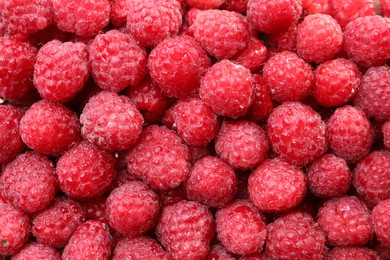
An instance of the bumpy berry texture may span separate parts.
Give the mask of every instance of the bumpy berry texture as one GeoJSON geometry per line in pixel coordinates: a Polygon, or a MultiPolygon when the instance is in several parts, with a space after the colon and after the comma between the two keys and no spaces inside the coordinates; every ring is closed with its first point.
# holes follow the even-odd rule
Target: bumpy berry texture
{"type": "Polygon", "coordinates": [[[266,127],[266,131],[269,137],[270,143],[273,150],[276,153],[283,159],[288,161],[296,165],[304,165],[314,160],[320,156],[326,151],[327,147],[325,132],[325,123],[321,120],[321,116],[313,110],[310,107],[299,102],[286,102],[273,110],[269,118],[266,127]]]}
{"type": "Polygon", "coordinates": [[[390,148],[390,121],[386,121],[382,126],[383,139],[384,145],[386,148],[390,148]]]}
{"type": "Polygon", "coordinates": [[[272,51],[279,52],[283,51],[287,51],[296,52],[298,24],[294,24],[291,26],[285,31],[279,33],[269,34],[267,38],[268,42],[268,43],[271,47],[268,53],[272,55],[272,51]]]}
{"type": "Polygon", "coordinates": [[[161,205],[163,207],[174,204],[183,200],[188,200],[185,189],[184,184],[181,185],[175,188],[163,191],[158,191],[158,193],[161,205]]]}
{"type": "Polygon", "coordinates": [[[70,42],[62,43],[57,40],[53,40],[42,47],[37,54],[37,58],[34,69],[34,85],[38,90],[39,94],[44,98],[51,101],[63,102],[67,101],[76,95],[83,87],[89,76],[88,54],[86,45],[82,43],[74,43],[70,42]]]}
{"type": "Polygon", "coordinates": [[[129,13],[130,5],[134,3],[134,0],[110,0],[110,6],[111,4],[110,13],[110,21],[114,26],[119,27],[126,25],[126,20],[129,13]]]}
{"type": "Polygon", "coordinates": [[[365,247],[336,247],[329,251],[327,255],[327,259],[332,260],[340,260],[359,259],[365,259],[378,260],[383,259],[375,251],[365,247]]]}
{"type": "Polygon", "coordinates": [[[247,6],[248,0],[226,0],[222,6],[223,9],[230,11],[232,11],[240,13],[245,14],[247,10],[247,6]]]}
{"type": "Polygon", "coordinates": [[[378,238],[382,245],[389,246],[390,246],[390,225],[388,219],[389,221],[390,215],[390,199],[388,199],[378,203],[375,207],[372,212],[372,220],[374,225],[376,237],[378,238]]]}
{"type": "Polygon", "coordinates": [[[95,37],[89,48],[90,59],[93,77],[96,83],[100,88],[118,93],[124,89],[129,85],[133,86],[139,84],[146,74],[146,52],[130,35],[122,33],[117,30],[111,30],[104,34],[100,34],[95,37]]]}
{"type": "Polygon", "coordinates": [[[348,105],[337,109],[328,121],[326,126],[327,132],[327,139],[329,144],[329,148],[338,156],[344,159],[348,162],[355,162],[355,163],[363,158],[369,153],[374,137],[374,132],[370,122],[362,110],[348,105]]]}
{"type": "Polygon", "coordinates": [[[91,200],[83,201],[82,205],[86,214],[86,218],[89,219],[98,220],[101,222],[108,224],[108,218],[106,210],[106,198],[104,197],[100,197],[91,200]]]}
{"type": "Polygon", "coordinates": [[[89,99],[80,116],[80,122],[82,126],[81,131],[83,137],[93,144],[100,148],[112,151],[121,150],[127,150],[136,142],[142,131],[142,126],[144,122],[142,115],[128,97],[105,91],[102,91],[89,99]]]}
{"type": "Polygon", "coordinates": [[[258,39],[253,37],[254,38],[251,38],[248,44],[247,48],[246,48],[233,57],[233,60],[239,64],[240,64],[247,68],[253,72],[260,68],[265,62],[267,58],[267,49],[263,42],[262,41],[258,39]]]}
{"type": "Polygon", "coordinates": [[[190,7],[192,7],[200,9],[216,9],[220,7],[225,1],[223,0],[185,0],[185,3],[190,7]]]}
{"type": "Polygon", "coordinates": [[[258,167],[255,170],[249,177],[248,184],[248,190],[251,201],[261,210],[265,212],[281,212],[286,211],[294,207],[300,203],[306,194],[306,186],[305,177],[302,170],[292,165],[277,158],[270,160],[266,160],[258,167]]]}
{"type": "Polygon", "coordinates": [[[216,244],[211,247],[211,249],[209,255],[207,256],[207,260],[217,260],[221,259],[226,260],[234,260],[236,259],[233,254],[229,253],[225,247],[220,244],[216,244]]]}
{"type": "Polygon", "coordinates": [[[358,18],[349,23],[346,27],[344,34],[344,49],[348,55],[357,65],[368,68],[374,66],[379,66],[390,60],[390,44],[388,44],[390,40],[390,18],[387,18],[379,16],[368,16],[366,17],[358,18]]]}
{"type": "Polygon", "coordinates": [[[370,0],[348,0],[341,2],[337,0],[329,0],[330,10],[331,14],[342,27],[344,27],[350,22],[360,17],[371,16],[375,15],[374,1],[370,0]]]}
{"type": "Polygon", "coordinates": [[[259,251],[262,249],[266,236],[266,224],[265,224],[262,216],[257,208],[252,205],[249,201],[242,200],[238,200],[217,211],[216,216],[216,230],[218,238],[228,251],[236,254],[245,255],[254,253],[259,251]]]}
{"type": "Polygon", "coordinates": [[[304,13],[309,14],[321,13],[326,14],[330,14],[330,5],[329,0],[302,0],[302,6],[304,13]]]}
{"type": "Polygon", "coordinates": [[[160,219],[157,225],[156,234],[163,246],[165,247],[171,258],[176,260],[183,259],[205,259],[210,250],[210,242],[213,235],[213,218],[206,206],[203,206],[196,202],[190,201],[182,201],[175,204],[164,207],[162,211],[160,219]]]}
{"type": "Polygon", "coordinates": [[[308,64],[296,54],[291,52],[286,51],[277,54],[270,58],[264,66],[263,73],[264,81],[270,88],[274,99],[280,102],[302,100],[309,95],[314,83],[314,74],[309,64],[308,64]]]}
{"type": "Polygon", "coordinates": [[[254,121],[258,121],[267,119],[272,111],[274,107],[271,92],[269,86],[265,84],[264,79],[258,74],[253,74],[253,81],[252,85],[254,93],[254,100],[252,104],[249,108],[245,116],[254,121]]]}
{"type": "Polygon", "coordinates": [[[128,170],[156,189],[165,190],[179,186],[181,182],[185,180],[189,172],[189,156],[187,147],[180,138],[176,135],[174,131],[170,130],[163,126],[153,125],[145,128],[138,141],[128,152],[126,161],[128,170]]]}
{"type": "Polygon", "coordinates": [[[249,41],[249,27],[247,22],[243,16],[234,12],[230,12],[225,10],[207,10],[199,13],[190,28],[195,38],[210,55],[220,60],[232,58],[235,55],[240,51],[246,48],[249,41]]]}
{"type": "Polygon", "coordinates": [[[96,148],[87,142],[83,141],[71,148],[62,155],[57,162],[56,171],[59,181],[61,190],[71,198],[80,199],[94,197],[103,193],[111,183],[115,176],[114,157],[106,151],[96,148]]]}
{"type": "Polygon", "coordinates": [[[169,38],[158,44],[151,52],[148,58],[148,65],[152,79],[156,82],[167,96],[179,98],[187,96],[197,91],[200,79],[211,64],[210,60],[207,54],[195,40],[188,36],[178,36],[169,38]]]}
{"type": "Polygon", "coordinates": [[[252,86],[252,78],[250,70],[240,65],[234,63],[228,60],[222,60],[212,66],[201,80],[199,94],[203,101],[212,108],[216,114],[233,118],[236,118],[244,115],[254,101],[254,92],[252,86]]]}
{"type": "Polygon", "coordinates": [[[325,234],[321,230],[313,219],[309,214],[298,211],[294,211],[282,216],[267,226],[267,232],[266,249],[267,256],[273,259],[323,259],[327,251],[325,234]]]}
{"type": "Polygon", "coordinates": [[[19,129],[21,137],[25,144],[36,151],[46,155],[58,155],[79,140],[80,132],[80,124],[76,115],[72,110],[60,104],[46,100],[42,100],[35,103],[26,111],[21,120],[19,129]]]}
{"type": "Polygon", "coordinates": [[[374,228],[371,219],[371,215],[365,204],[355,197],[351,196],[346,196],[339,198],[331,199],[325,202],[323,206],[319,209],[318,216],[318,223],[327,236],[327,242],[335,246],[363,245],[373,238],[374,228]]]}
{"type": "Polygon", "coordinates": [[[13,255],[11,259],[14,260],[28,260],[32,259],[41,260],[60,260],[61,258],[59,253],[54,249],[50,247],[36,242],[32,242],[24,247],[17,254],[13,255]]]}
{"type": "Polygon", "coordinates": [[[52,0],[53,15],[53,19],[59,29],[66,32],[70,32],[83,37],[91,37],[104,29],[107,25],[109,21],[110,9],[109,0],[68,0],[64,1],[60,0],[52,0]]]}
{"type": "Polygon", "coordinates": [[[143,46],[152,47],[156,45],[165,39],[178,34],[181,27],[182,17],[180,3],[176,0],[152,0],[150,1],[135,1],[131,4],[129,6],[126,26],[132,34],[143,46]]]}
{"type": "Polygon", "coordinates": [[[129,237],[121,239],[116,246],[113,255],[112,260],[133,259],[150,259],[167,260],[169,259],[167,254],[158,243],[157,241],[149,237],[145,236],[138,236],[140,237],[130,238],[129,237]]]}

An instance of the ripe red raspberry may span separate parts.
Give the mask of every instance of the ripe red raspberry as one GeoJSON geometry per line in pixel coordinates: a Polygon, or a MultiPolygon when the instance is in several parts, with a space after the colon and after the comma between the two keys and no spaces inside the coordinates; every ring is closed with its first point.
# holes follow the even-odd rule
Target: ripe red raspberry
{"type": "Polygon", "coordinates": [[[382,15],[386,17],[390,17],[390,1],[388,0],[380,0],[380,8],[382,15]]]}
{"type": "Polygon", "coordinates": [[[125,168],[118,170],[117,168],[117,172],[116,177],[111,184],[109,190],[111,191],[116,188],[126,183],[133,181],[141,181],[135,175],[127,170],[126,164],[125,163],[125,168]]]}
{"type": "Polygon", "coordinates": [[[109,21],[110,9],[110,5],[108,0],[68,0],[64,1],[60,0],[52,0],[53,16],[54,21],[59,29],[68,32],[74,33],[77,35],[88,38],[96,34],[105,27],[106,27],[109,21]]]}
{"type": "Polygon", "coordinates": [[[346,0],[342,2],[335,0],[329,0],[331,14],[342,27],[344,27],[350,22],[360,17],[369,16],[374,16],[375,12],[374,1],[370,0],[346,0]]]}
{"type": "Polygon", "coordinates": [[[181,7],[179,2],[176,0],[152,0],[148,1],[135,1],[128,6],[127,27],[135,38],[144,46],[153,47],[165,39],[178,34],[181,27],[182,21],[181,7]]]}
{"type": "Polygon", "coordinates": [[[315,81],[313,93],[314,98],[320,105],[328,107],[333,106],[339,106],[348,102],[354,95],[360,84],[361,78],[361,73],[357,67],[352,61],[340,58],[322,63],[316,69],[314,74],[315,76],[315,81]]]}
{"type": "Polygon", "coordinates": [[[366,247],[334,247],[327,255],[327,259],[332,260],[341,260],[360,259],[364,260],[362,259],[378,260],[382,259],[378,254],[378,253],[373,250],[366,247]]]}
{"type": "Polygon", "coordinates": [[[368,68],[374,66],[379,66],[390,60],[390,44],[388,44],[390,40],[390,18],[386,18],[379,16],[368,16],[366,17],[358,18],[349,23],[346,27],[344,34],[344,49],[348,55],[357,65],[368,68]]]}
{"type": "Polygon", "coordinates": [[[30,220],[28,216],[21,211],[14,208],[10,205],[4,204],[0,204],[0,227],[1,225],[0,234],[0,255],[10,255],[15,253],[19,251],[22,246],[27,242],[30,234],[30,220]]]}
{"type": "Polygon", "coordinates": [[[384,145],[386,148],[390,148],[390,121],[386,121],[382,126],[383,139],[384,145]]]}
{"type": "Polygon", "coordinates": [[[330,147],[336,155],[344,159],[348,162],[357,162],[366,156],[370,150],[374,136],[374,132],[370,122],[367,118],[364,112],[357,108],[348,105],[337,109],[328,121],[326,126],[327,130],[327,139],[330,147]]]}
{"type": "Polygon", "coordinates": [[[376,236],[383,246],[390,246],[390,225],[388,219],[389,221],[390,215],[390,199],[388,199],[378,203],[374,208],[372,212],[372,220],[374,225],[375,231],[376,236]]]}
{"type": "Polygon", "coordinates": [[[270,143],[273,150],[276,153],[282,158],[296,165],[304,165],[314,160],[320,156],[326,151],[327,147],[325,132],[325,123],[321,120],[321,116],[308,106],[298,102],[286,102],[273,110],[268,120],[268,124],[266,126],[266,131],[269,137],[270,143]]]}
{"type": "Polygon", "coordinates": [[[302,6],[304,13],[309,14],[321,13],[326,14],[330,14],[330,5],[329,0],[303,0],[302,2],[302,6]]]}
{"type": "Polygon", "coordinates": [[[325,154],[313,162],[313,164],[309,166],[307,173],[308,179],[308,186],[311,192],[318,197],[325,198],[338,197],[345,194],[349,189],[351,182],[352,174],[347,164],[344,159],[338,157],[332,154],[325,154]]]}
{"type": "Polygon", "coordinates": [[[340,26],[330,15],[322,14],[314,14],[306,16],[302,23],[299,25],[297,33],[297,53],[306,61],[320,63],[333,58],[339,53],[342,48],[343,38],[342,30],[340,26]]]}
{"type": "Polygon", "coordinates": [[[327,236],[327,242],[335,246],[363,245],[373,238],[374,230],[370,213],[365,204],[357,198],[353,196],[343,196],[345,197],[331,199],[325,202],[325,204],[319,209],[318,216],[318,223],[327,236]]]}
{"type": "Polygon", "coordinates": [[[222,60],[212,66],[201,80],[199,94],[203,101],[211,107],[216,114],[229,117],[236,118],[244,115],[252,104],[254,99],[254,92],[252,86],[252,76],[250,70],[240,65],[234,63],[228,60],[222,60]]]}
{"type": "Polygon", "coordinates": [[[224,0],[185,0],[185,2],[188,6],[192,8],[205,9],[217,9],[226,1],[224,0]]]}
{"type": "Polygon", "coordinates": [[[247,6],[248,0],[226,0],[222,6],[222,9],[229,10],[227,11],[232,11],[240,13],[245,14],[247,10],[247,6]]]}
{"type": "Polygon", "coordinates": [[[386,151],[374,151],[361,161],[359,162],[354,170],[354,175],[353,184],[359,194],[363,196],[373,203],[377,203],[383,200],[390,199],[390,152],[386,151]]]}
{"type": "Polygon", "coordinates": [[[274,99],[280,102],[302,100],[308,96],[314,84],[314,75],[310,65],[294,53],[286,51],[284,51],[273,56],[268,60],[264,67],[263,72],[264,81],[270,88],[274,99]]]}
{"type": "Polygon", "coordinates": [[[86,141],[83,141],[78,144],[67,151],[60,157],[57,163],[56,170],[60,185],[62,191],[70,197],[77,199],[90,198],[102,194],[108,188],[115,176],[115,161],[112,155],[105,151],[97,149],[86,141]]]}
{"type": "Polygon", "coordinates": [[[146,236],[140,236],[133,238],[127,237],[120,240],[117,244],[113,253],[112,260],[135,259],[148,259],[165,260],[169,259],[167,254],[158,243],[157,241],[153,239],[146,236]]]}
{"type": "Polygon", "coordinates": [[[108,226],[100,221],[92,220],[88,220],[77,228],[70,238],[68,243],[65,247],[62,254],[62,260],[80,259],[107,259],[111,256],[112,238],[108,226]]]}
{"type": "Polygon", "coordinates": [[[21,120],[19,129],[22,140],[31,148],[40,153],[54,156],[58,155],[79,140],[80,130],[80,124],[75,113],[68,108],[60,104],[46,100],[42,100],[33,104],[25,113],[21,120]]]}
{"type": "Polygon", "coordinates": [[[22,248],[17,254],[13,255],[11,259],[14,260],[29,260],[33,259],[38,260],[60,260],[61,258],[59,253],[54,249],[48,246],[35,242],[31,242],[22,248]]]}
{"type": "Polygon", "coordinates": [[[274,106],[270,89],[268,85],[266,85],[262,77],[258,74],[253,74],[253,81],[252,85],[255,96],[254,100],[252,104],[249,108],[245,116],[254,121],[258,121],[267,119],[272,111],[274,106]]]}
{"type": "Polygon", "coordinates": [[[80,116],[80,122],[82,125],[81,132],[83,137],[93,144],[100,148],[112,151],[119,150],[128,150],[137,140],[142,131],[142,126],[144,122],[142,115],[128,97],[105,91],[103,91],[90,98],[89,100],[80,116]]]}
{"type": "Polygon", "coordinates": [[[267,226],[267,231],[266,250],[267,256],[271,259],[323,259],[327,251],[326,240],[325,234],[321,230],[311,216],[307,213],[297,211],[293,211],[275,220],[275,221],[267,226]]]}
{"type": "Polygon", "coordinates": [[[258,167],[255,170],[249,177],[248,182],[248,190],[251,201],[261,210],[267,212],[279,212],[286,211],[298,205],[304,197],[306,193],[306,183],[304,174],[300,169],[292,165],[277,158],[265,161],[258,167]]]}
{"type": "Polygon", "coordinates": [[[271,47],[268,53],[270,57],[272,54],[272,48],[276,53],[284,51],[296,52],[297,39],[297,35],[298,25],[294,24],[291,26],[285,31],[279,33],[271,34],[267,35],[267,39],[268,43],[271,47]]]}
{"type": "Polygon", "coordinates": [[[100,197],[95,199],[84,201],[83,201],[82,205],[86,214],[86,218],[89,219],[98,220],[101,222],[108,224],[108,218],[106,210],[106,198],[104,197],[100,197]]]}
{"type": "Polygon", "coordinates": [[[207,207],[192,201],[182,201],[175,204],[164,207],[158,225],[157,223],[156,233],[159,239],[168,252],[170,257],[175,260],[182,259],[205,259],[210,250],[210,242],[213,235],[213,218],[207,207]]]}
{"type": "Polygon", "coordinates": [[[247,47],[242,51],[233,57],[233,60],[239,64],[247,68],[253,72],[259,69],[265,62],[267,58],[267,49],[263,42],[262,41],[254,37],[250,39],[250,40],[247,47]]]}
{"type": "Polygon", "coordinates": [[[249,41],[249,27],[247,22],[243,16],[237,13],[224,10],[206,10],[198,14],[194,22],[189,29],[193,32],[194,37],[210,55],[220,60],[232,58],[235,55],[240,51],[246,48],[249,41]]]}
{"type": "Polygon", "coordinates": [[[247,14],[250,24],[254,26],[258,31],[266,33],[276,33],[284,31],[297,22],[302,13],[302,6],[301,1],[297,0],[249,0],[247,14]]]}
{"type": "Polygon", "coordinates": [[[141,135],[138,141],[129,151],[127,155],[127,164],[128,170],[156,189],[165,190],[179,186],[181,182],[185,180],[189,172],[189,156],[187,146],[183,144],[182,140],[172,131],[162,126],[153,125],[146,128],[141,135]]]}
{"type": "Polygon", "coordinates": [[[223,246],[219,244],[216,244],[211,247],[211,249],[209,255],[207,256],[207,260],[236,260],[236,259],[233,254],[229,253],[224,246],[223,246]]]}
{"type": "Polygon", "coordinates": [[[126,20],[129,13],[130,7],[130,5],[134,4],[135,0],[109,0],[111,5],[110,12],[110,21],[113,25],[117,27],[121,27],[126,25],[126,20]]]}

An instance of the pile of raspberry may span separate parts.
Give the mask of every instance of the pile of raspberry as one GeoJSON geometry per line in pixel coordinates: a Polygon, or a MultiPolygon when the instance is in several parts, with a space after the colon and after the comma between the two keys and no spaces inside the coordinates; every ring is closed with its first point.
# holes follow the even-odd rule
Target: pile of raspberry
{"type": "Polygon", "coordinates": [[[336,259],[390,259],[390,0],[45,0],[0,0],[0,259],[23,260],[155,260],[336,259]]]}

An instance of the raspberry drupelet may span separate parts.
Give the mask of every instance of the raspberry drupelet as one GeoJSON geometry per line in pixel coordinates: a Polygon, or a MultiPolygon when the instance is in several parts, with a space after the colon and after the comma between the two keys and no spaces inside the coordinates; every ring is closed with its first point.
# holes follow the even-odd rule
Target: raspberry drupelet
{"type": "Polygon", "coordinates": [[[239,64],[240,64],[247,68],[253,72],[254,72],[260,68],[265,62],[267,58],[267,49],[263,42],[263,41],[260,40],[254,37],[252,37],[249,42],[247,48],[246,48],[233,57],[233,60],[239,64]]]}
{"type": "Polygon", "coordinates": [[[254,121],[258,121],[267,119],[274,108],[274,104],[269,86],[265,84],[264,79],[258,74],[253,74],[253,83],[252,83],[254,94],[255,95],[254,100],[252,104],[249,108],[246,114],[246,117],[254,121]]]}
{"type": "Polygon", "coordinates": [[[247,6],[248,0],[225,0],[224,4],[222,5],[222,9],[229,10],[227,11],[232,11],[240,13],[245,14],[247,10],[247,6]]]}
{"type": "Polygon", "coordinates": [[[131,3],[132,4],[134,4],[135,0],[110,0],[110,6],[111,4],[110,13],[110,21],[114,26],[119,27],[118,28],[126,25],[126,20],[129,13],[131,3]]]}
{"type": "Polygon", "coordinates": [[[59,252],[53,248],[49,246],[44,245],[40,243],[35,242],[31,242],[22,248],[17,254],[13,255],[11,259],[14,260],[29,260],[33,259],[40,260],[60,260],[61,258],[59,252]]]}
{"type": "Polygon", "coordinates": [[[390,215],[390,199],[388,199],[378,203],[374,208],[372,212],[372,220],[374,225],[375,231],[376,236],[383,246],[390,246],[390,225],[388,219],[389,221],[390,215]]]}
{"type": "Polygon", "coordinates": [[[121,239],[116,246],[114,250],[112,260],[133,259],[148,259],[169,260],[168,254],[164,251],[160,244],[155,240],[149,237],[145,236],[133,237],[135,238],[128,237],[121,239]]]}
{"type": "Polygon", "coordinates": [[[374,16],[375,12],[374,1],[370,0],[346,0],[342,2],[335,0],[328,0],[330,8],[330,13],[343,28],[350,22],[355,20],[360,17],[370,16],[374,16]]]}
{"type": "Polygon", "coordinates": [[[357,247],[351,246],[353,247],[336,247],[329,251],[327,255],[327,259],[332,260],[340,260],[359,259],[381,260],[382,259],[378,254],[378,253],[373,250],[366,247],[357,247]]]}
{"type": "Polygon", "coordinates": [[[313,14],[317,13],[330,14],[330,5],[329,0],[302,0],[302,7],[305,15],[306,14],[313,14]]]}

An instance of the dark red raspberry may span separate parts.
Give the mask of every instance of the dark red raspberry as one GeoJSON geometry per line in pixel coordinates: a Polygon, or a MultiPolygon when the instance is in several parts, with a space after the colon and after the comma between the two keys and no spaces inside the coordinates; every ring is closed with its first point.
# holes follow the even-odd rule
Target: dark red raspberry
{"type": "Polygon", "coordinates": [[[320,63],[335,57],[338,52],[342,49],[343,35],[341,27],[330,15],[322,14],[315,14],[306,16],[302,23],[299,25],[297,33],[297,53],[306,61],[320,63]]]}
{"type": "Polygon", "coordinates": [[[258,39],[253,37],[254,38],[251,38],[246,49],[243,50],[233,57],[233,60],[239,64],[240,64],[247,68],[253,72],[259,69],[265,62],[267,58],[267,49],[266,47],[262,41],[258,39]]]}
{"type": "Polygon", "coordinates": [[[348,162],[357,162],[366,156],[370,150],[373,141],[374,135],[373,129],[370,122],[367,118],[364,112],[357,108],[348,105],[337,109],[328,121],[326,126],[327,130],[327,139],[330,147],[336,155],[344,159],[348,162]]]}
{"type": "Polygon", "coordinates": [[[127,27],[135,38],[144,46],[153,47],[165,39],[178,34],[181,27],[182,21],[181,7],[179,2],[176,0],[160,0],[140,1],[136,0],[128,6],[127,27]]]}
{"type": "Polygon", "coordinates": [[[277,158],[270,160],[266,160],[258,167],[255,170],[249,177],[248,184],[248,190],[250,198],[255,205],[261,210],[267,212],[279,212],[286,211],[298,205],[304,197],[306,193],[306,183],[304,174],[300,169],[292,165],[277,158]]]}
{"type": "Polygon", "coordinates": [[[335,247],[327,254],[327,258],[325,259],[334,260],[341,260],[360,259],[380,260],[382,259],[378,254],[378,253],[373,250],[366,247],[335,247]]]}
{"type": "Polygon", "coordinates": [[[333,106],[339,106],[348,102],[354,95],[360,84],[361,78],[361,73],[357,67],[352,61],[340,58],[322,63],[316,69],[314,74],[315,76],[315,83],[313,93],[314,98],[320,105],[328,107],[333,106]]]}
{"type": "Polygon", "coordinates": [[[116,94],[111,92],[103,91],[90,98],[83,110],[82,114],[80,116],[80,122],[82,125],[81,132],[83,137],[93,144],[103,149],[106,149],[111,151],[120,150],[127,150],[136,142],[142,131],[142,126],[144,122],[142,115],[128,97],[116,94]]]}
{"type": "Polygon", "coordinates": [[[227,11],[232,11],[240,13],[245,14],[247,10],[247,6],[248,0],[226,0],[222,6],[222,9],[229,10],[227,11]]]}
{"type": "Polygon", "coordinates": [[[353,184],[359,194],[363,196],[372,202],[377,203],[382,200],[390,199],[390,152],[386,151],[374,151],[361,161],[359,162],[354,170],[354,175],[353,184]]]}
{"type": "Polygon", "coordinates": [[[164,191],[158,191],[158,193],[160,200],[162,208],[163,207],[174,204],[183,200],[188,200],[185,189],[184,184],[181,185],[175,188],[166,190],[164,191]]]}
{"type": "Polygon", "coordinates": [[[79,140],[80,130],[80,124],[75,113],[68,108],[60,104],[46,100],[42,100],[33,104],[25,113],[20,122],[20,127],[19,129],[22,140],[31,148],[40,153],[47,155],[58,155],[79,140]]]}
{"type": "Polygon", "coordinates": [[[211,249],[209,255],[207,256],[207,260],[236,260],[236,259],[232,254],[227,251],[225,247],[219,244],[216,244],[211,247],[211,249]]]}
{"type": "Polygon", "coordinates": [[[266,127],[272,149],[276,153],[282,158],[296,165],[304,165],[314,160],[320,156],[326,151],[327,147],[325,132],[325,123],[321,120],[321,116],[313,110],[310,107],[299,102],[286,102],[273,110],[268,120],[266,127]]]}
{"type": "Polygon", "coordinates": [[[0,255],[10,255],[15,253],[19,251],[22,246],[27,242],[30,234],[30,220],[28,216],[21,211],[14,208],[10,205],[4,204],[0,204],[0,227],[1,225],[0,234],[0,255]]]}
{"type": "Polygon", "coordinates": [[[217,9],[226,1],[224,0],[185,0],[185,3],[190,7],[192,7],[200,9],[217,9]]]}
{"type": "Polygon", "coordinates": [[[96,34],[105,27],[106,27],[109,21],[110,9],[109,0],[68,0],[64,1],[60,0],[52,0],[53,12],[53,19],[59,29],[66,32],[70,32],[83,37],[90,37],[96,34]]]}
{"type": "Polygon", "coordinates": [[[264,81],[270,88],[274,99],[280,102],[302,100],[308,96],[314,84],[314,75],[310,65],[294,53],[285,51],[275,55],[268,60],[264,67],[263,72],[264,81]]]}
{"type": "Polygon", "coordinates": [[[220,60],[232,58],[235,55],[240,51],[246,48],[249,41],[249,27],[247,22],[243,16],[237,13],[224,10],[206,10],[198,14],[194,22],[189,29],[193,32],[194,37],[210,55],[220,60]]]}
{"type": "Polygon", "coordinates": [[[173,131],[161,126],[152,125],[146,128],[141,135],[138,141],[129,151],[127,155],[127,164],[128,170],[156,189],[165,190],[179,186],[182,181],[185,180],[189,172],[189,159],[188,148],[184,145],[182,141],[173,131]]]}
{"type": "Polygon", "coordinates": [[[118,93],[124,89],[129,85],[134,86],[140,83],[146,73],[146,65],[147,63],[146,52],[130,35],[122,33],[116,30],[111,30],[104,34],[100,34],[95,37],[89,48],[90,59],[92,70],[92,74],[96,83],[100,88],[118,93]]]}
{"type": "Polygon", "coordinates": [[[38,47],[38,48],[53,40],[58,40],[62,42],[66,42],[70,40],[71,38],[71,34],[60,30],[55,24],[51,24],[51,25],[42,30],[38,31],[38,32],[31,35],[28,39],[29,43],[30,43],[34,46],[38,47]]]}
{"type": "Polygon", "coordinates": [[[60,157],[57,163],[56,170],[60,185],[62,191],[70,197],[77,199],[90,198],[102,194],[108,188],[115,176],[115,161],[113,156],[106,151],[97,149],[86,141],[83,141],[78,144],[67,151],[60,157]]]}
{"type": "Polygon", "coordinates": [[[386,17],[390,17],[390,1],[388,0],[380,0],[380,9],[382,13],[382,15],[386,17]]]}
{"type": "Polygon", "coordinates": [[[148,65],[152,79],[156,82],[167,96],[179,98],[187,96],[197,91],[200,79],[211,64],[210,60],[207,54],[195,40],[188,36],[176,36],[165,40],[158,44],[151,52],[148,58],[148,65]]]}
{"type": "Polygon", "coordinates": [[[390,40],[390,18],[386,18],[379,16],[368,16],[366,17],[358,18],[349,23],[346,27],[344,34],[344,49],[348,55],[357,65],[365,67],[379,66],[390,60],[390,44],[388,44],[390,40]]]}
{"type": "Polygon", "coordinates": [[[157,241],[151,238],[144,236],[138,236],[140,237],[130,238],[129,237],[121,239],[116,246],[113,255],[112,260],[135,259],[148,259],[165,260],[169,259],[167,254],[158,243],[157,241]]]}
{"type": "Polygon", "coordinates": [[[154,225],[159,212],[159,203],[158,196],[146,185],[138,181],[132,181],[134,182],[129,182],[113,190],[108,198],[106,202],[107,208],[107,213],[110,225],[113,229],[126,236],[133,236],[140,235],[151,229],[154,225]]]}
{"type": "Polygon", "coordinates": [[[389,221],[390,215],[390,199],[388,199],[378,203],[374,208],[372,212],[372,220],[374,225],[375,231],[376,236],[383,246],[390,246],[390,225],[388,219],[389,221]]]}
{"type": "Polygon", "coordinates": [[[252,120],[257,121],[264,120],[268,118],[274,107],[274,106],[270,89],[268,85],[266,85],[262,77],[258,74],[253,74],[253,81],[252,85],[255,96],[254,100],[252,104],[247,112],[246,117],[252,120]]]}
{"type": "Polygon", "coordinates": [[[390,246],[385,246],[381,244],[380,244],[377,240],[375,244],[374,242],[374,249],[382,258],[383,259],[390,259],[390,246]]]}
{"type": "Polygon", "coordinates": [[[330,14],[331,8],[330,10],[330,5],[329,0],[303,0],[302,2],[302,6],[304,13],[309,14],[323,13],[324,14],[330,14]]]}
{"type": "Polygon", "coordinates": [[[305,259],[309,260],[314,259],[323,259],[327,251],[325,234],[324,234],[310,215],[306,213],[298,211],[293,211],[277,219],[272,223],[267,226],[267,231],[266,250],[267,256],[271,259],[305,259]]]}
{"type": "Polygon", "coordinates": [[[289,27],[297,22],[302,13],[302,6],[301,1],[297,0],[249,0],[247,14],[249,22],[255,27],[258,31],[266,33],[275,33],[287,30],[289,27]]]}
{"type": "Polygon", "coordinates": [[[371,215],[365,204],[357,198],[353,196],[343,196],[345,197],[331,199],[325,202],[325,204],[319,209],[318,216],[318,223],[322,229],[326,234],[328,243],[337,246],[359,245],[363,245],[373,238],[374,228],[371,219],[371,215]]]}
{"type": "Polygon", "coordinates": [[[54,249],[48,246],[35,242],[31,242],[24,247],[17,254],[13,255],[11,259],[14,260],[29,260],[33,259],[38,260],[60,260],[61,258],[59,253],[54,249]]]}
{"type": "Polygon", "coordinates": [[[106,210],[106,199],[105,197],[95,198],[97,199],[88,200],[83,202],[82,205],[86,214],[86,218],[89,219],[98,220],[101,222],[108,224],[108,218],[106,210]]]}
{"type": "Polygon", "coordinates": [[[213,218],[207,207],[192,201],[182,201],[175,204],[164,207],[156,230],[156,233],[159,239],[168,252],[170,257],[175,260],[184,259],[202,259],[206,258],[210,250],[210,242],[213,235],[213,218]]]}
{"type": "Polygon", "coordinates": [[[347,164],[344,159],[338,157],[332,154],[325,154],[313,162],[308,169],[307,173],[308,179],[308,186],[311,192],[318,197],[325,198],[338,197],[345,194],[349,189],[351,182],[352,174],[347,164]]]}
{"type": "Polygon", "coordinates": [[[390,121],[386,121],[382,126],[383,139],[384,145],[386,148],[390,148],[390,121]]]}
{"type": "Polygon", "coordinates": [[[350,22],[357,18],[367,16],[371,16],[375,15],[374,1],[370,0],[346,0],[342,2],[335,0],[329,0],[331,14],[342,27],[344,27],[350,22]]]}
{"type": "Polygon", "coordinates": [[[267,37],[268,43],[271,47],[268,52],[269,56],[273,55],[272,54],[272,48],[276,53],[284,51],[296,52],[297,39],[297,35],[298,25],[294,24],[291,26],[285,31],[278,33],[273,34],[269,34],[267,37]]]}
{"type": "Polygon", "coordinates": [[[254,92],[252,86],[252,76],[250,70],[240,65],[234,63],[228,60],[222,60],[212,66],[201,80],[199,94],[203,101],[210,106],[216,114],[229,117],[236,118],[244,115],[252,104],[254,99],[254,92]]]}
{"type": "Polygon", "coordinates": [[[119,27],[126,25],[126,20],[129,13],[131,3],[132,4],[134,4],[135,0],[109,0],[111,5],[110,12],[110,21],[114,26],[119,27]]]}

